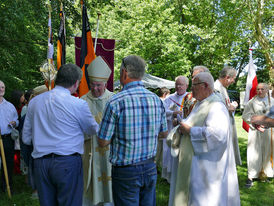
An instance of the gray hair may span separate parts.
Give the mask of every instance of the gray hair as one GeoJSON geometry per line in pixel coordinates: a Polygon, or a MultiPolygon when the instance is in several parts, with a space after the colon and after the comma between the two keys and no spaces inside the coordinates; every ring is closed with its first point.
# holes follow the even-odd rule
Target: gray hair
{"type": "Polygon", "coordinates": [[[219,73],[219,78],[225,78],[226,76],[233,77],[235,76],[237,72],[234,68],[229,66],[225,66],[219,73]]]}
{"type": "Polygon", "coordinates": [[[0,79],[0,83],[3,83],[5,85],[3,81],[1,80],[0,79]]]}
{"type": "Polygon", "coordinates": [[[200,82],[204,82],[208,84],[210,89],[213,91],[214,89],[214,80],[211,74],[207,72],[202,72],[198,74],[192,79],[198,79],[200,82]]]}
{"type": "Polygon", "coordinates": [[[129,78],[134,79],[142,79],[143,75],[144,76],[146,68],[146,62],[140,57],[135,55],[131,55],[124,58],[123,57],[121,68],[119,69],[123,69],[123,68],[127,71],[128,75],[129,78]]]}
{"type": "Polygon", "coordinates": [[[180,75],[181,76],[177,76],[175,79],[175,83],[178,79],[181,79],[187,84],[185,85],[189,85],[189,79],[187,77],[180,75]]]}
{"type": "Polygon", "coordinates": [[[202,65],[197,65],[199,66],[195,66],[193,67],[193,71],[192,73],[194,73],[194,71],[200,70],[198,71],[202,72],[206,72],[210,73],[209,69],[206,67],[202,65]]]}
{"type": "Polygon", "coordinates": [[[63,65],[59,68],[55,82],[55,84],[61,86],[65,88],[68,88],[75,84],[78,79],[80,81],[82,77],[82,70],[77,65],[69,63],[70,64],[65,64],[63,65]]]}
{"type": "Polygon", "coordinates": [[[257,86],[262,85],[264,88],[265,89],[268,91],[269,91],[269,85],[266,83],[260,83],[256,86],[259,87],[257,86]]]}

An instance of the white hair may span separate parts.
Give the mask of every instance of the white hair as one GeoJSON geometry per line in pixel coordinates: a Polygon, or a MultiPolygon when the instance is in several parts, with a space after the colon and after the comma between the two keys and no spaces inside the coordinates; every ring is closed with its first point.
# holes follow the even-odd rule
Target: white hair
{"type": "Polygon", "coordinates": [[[208,84],[210,89],[214,90],[214,80],[211,74],[207,72],[202,72],[198,74],[194,77],[194,79],[198,79],[200,82],[204,82],[208,84]]]}
{"type": "Polygon", "coordinates": [[[260,83],[256,86],[259,87],[257,86],[261,85],[265,88],[264,89],[268,91],[269,89],[269,85],[266,83],[260,83]]]}
{"type": "Polygon", "coordinates": [[[186,84],[187,85],[189,85],[189,81],[187,77],[180,75],[181,76],[177,76],[175,79],[175,83],[178,79],[182,79],[186,84]]]}
{"type": "Polygon", "coordinates": [[[202,72],[206,72],[210,73],[210,72],[208,68],[202,65],[198,65],[198,66],[193,67],[193,74],[194,72],[194,71],[199,70],[202,72]]]}

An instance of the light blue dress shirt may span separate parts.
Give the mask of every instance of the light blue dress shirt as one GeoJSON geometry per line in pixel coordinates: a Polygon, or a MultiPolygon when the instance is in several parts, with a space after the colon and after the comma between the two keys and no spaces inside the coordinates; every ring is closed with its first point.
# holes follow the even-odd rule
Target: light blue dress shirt
{"type": "Polygon", "coordinates": [[[270,109],[270,110],[267,114],[266,116],[273,119],[274,117],[274,107],[273,105],[270,109]]]}
{"type": "Polygon", "coordinates": [[[15,121],[16,123],[16,127],[17,127],[19,123],[18,119],[18,115],[16,110],[14,106],[9,102],[7,101],[3,98],[3,100],[0,104],[0,125],[1,135],[10,134],[11,132],[11,126],[9,126],[9,124],[11,121],[15,121]]]}
{"type": "Polygon", "coordinates": [[[28,145],[33,144],[34,149],[32,154],[33,158],[38,158],[51,153],[62,155],[69,155],[75,153],[83,154],[84,133],[91,135],[97,133],[98,129],[98,125],[94,119],[89,109],[87,102],[81,99],[71,96],[70,91],[60,86],[56,86],[53,90],[44,93],[37,96],[30,101],[24,124],[23,133],[23,142],[28,145]]]}

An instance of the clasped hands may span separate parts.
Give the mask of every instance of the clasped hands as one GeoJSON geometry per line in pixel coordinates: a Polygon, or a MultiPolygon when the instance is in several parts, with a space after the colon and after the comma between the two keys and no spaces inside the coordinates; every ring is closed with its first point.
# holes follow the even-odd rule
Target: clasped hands
{"type": "Polygon", "coordinates": [[[186,135],[190,134],[190,132],[191,126],[190,126],[187,124],[183,122],[181,122],[180,125],[179,129],[179,133],[184,134],[188,134],[186,135]]]}
{"type": "Polygon", "coordinates": [[[261,132],[263,132],[266,130],[264,129],[268,129],[263,125],[261,125],[261,124],[265,118],[265,116],[261,115],[254,115],[253,117],[252,115],[251,122],[252,126],[256,129],[261,132]]]}

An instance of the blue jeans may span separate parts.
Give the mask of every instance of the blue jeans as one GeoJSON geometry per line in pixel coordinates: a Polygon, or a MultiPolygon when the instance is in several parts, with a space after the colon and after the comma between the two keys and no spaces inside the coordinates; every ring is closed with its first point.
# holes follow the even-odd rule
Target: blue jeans
{"type": "Polygon", "coordinates": [[[112,188],[114,204],[118,206],[156,206],[156,192],[157,172],[155,163],[152,162],[147,164],[118,167],[112,166],[112,188]]]}
{"type": "Polygon", "coordinates": [[[35,183],[37,187],[40,204],[42,206],[82,206],[83,184],[83,180],[82,159],[80,155],[75,155],[71,156],[49,157],[45,157],[34,159],[34,169],[35,183]]]}

